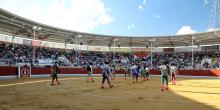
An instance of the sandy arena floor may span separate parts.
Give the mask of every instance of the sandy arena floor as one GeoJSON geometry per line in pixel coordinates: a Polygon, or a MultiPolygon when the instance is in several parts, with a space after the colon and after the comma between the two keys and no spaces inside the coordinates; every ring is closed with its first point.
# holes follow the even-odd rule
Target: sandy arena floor
{"type": "Polygon", "coordinates": [[[160,87],[160,81],[159,77],[151,77],[149,81],[141,83],[136,84],[132,84],[130,79],[125,81],[122,77],[117,77],[117,79],[113,81],[114,88],[107,88],[103,90],[100,87],[101,77],[95,77],[95,83],[88,83],[85,81],[86,77],[66,77],[64,78],[60,78],[61,85],[57,85],[53,86],[50,85],[50,78],[28,78],[20,79],[0,80],[0,110],[220,110],[220,79],[206,79],[178,78],[177,85],[169,85],[171,89],[167,92],[161,92],[160,87]]]}

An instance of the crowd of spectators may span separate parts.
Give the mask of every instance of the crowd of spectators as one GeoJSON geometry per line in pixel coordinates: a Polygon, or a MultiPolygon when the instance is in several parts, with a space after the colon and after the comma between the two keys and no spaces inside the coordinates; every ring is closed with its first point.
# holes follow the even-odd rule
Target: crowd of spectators
{"type": "MultiPolygon", "coordinates": [[[[109,52],[102,52],[86,51],[82,51],[59,49],[50,48],[42,47],[35,47],[35,53],[33,57],[33,48],[32,46],[13,44],[15,45],[2,43],[1,45],[0,43],[0,65],[16,65],[20,63],[27,64],[27,63],[36,66],[40,65],[39,61],[44,60],[49,60],[53,61],[49,63],[51,63],[58,62],[60,66],[84,66],[89,63],[94,66],[98,66],[101,62],[106,61],[110,62],[111,64],[115,64],[128,66],[132,64],[133,63],[140,64],[151,65],[151,56],[149,55],[143,58],[138,58],[133,56],[133,54],[127,53],[117,53],[109,52]]],[[[165,53],[161,52],[153,53],[152,59],[152,68],[158,68],[164,61],[168,61],[171,63],[175,63],[179,69],[184,68],[184,69],[189,68],[219,68],[220,59],[219,54],[220,56],[220,53],[214,52],[203,52],[199,51],[201,52],[194,52],[193,57],[194,55],[193,64],[192,66],[192,52],[165,53]],[[204,59],[211,59],[213,63],[207,62],[203,62],[204,59]]]]}
{"type": "Polygon", "coordinates": [[[116,63],[128,63],[130,60],[130,55],[127,53],[116,53],[114,59],[113,55],[114,56],[112,52],[100,52],[84,51],[68,50],[51,48],[41,47],[35,47],[35,53],[32,46],[13,44],[15,45],[7,44],[1,44],[0,47],[0,64],[15,65],[21,63],[28,63],[34,65],[39,65],[39,61],[42,60],[52,60],[52,63],[57,62],[58,62],[59,65],[64,66],[83,66],[86,64],[90,63],[94,65],[97,65],[104,61],[110,61],[111,63],[115,62],[116,63]],[[33,57],[33,52],[34,52],[34,56],[33,57]],[[64,60],[69,60],[67,61],[64,60]]]}
{"type": "Polygon", "coordinates": [[[200,69],[209,68],[219,68],[220,60],[220,53],[212,51],[206,52],[198,51],[193,53],[193,61],[192,58],[192,52],[184,52],[166,53],[154,53],[153,56],[153,63],[154,67],[158,67],[158,66],[162,65],[163,61],[169,61],[171,65],[173,62],[179,68],[189,69],[192,68],[200,69]]]}
{"type": "Polygon", "coordinates": [[[32,46],[22,45],[0,44],[0,64],[5,64],[14,65],[18,63],[25,63],[36,64],[40,63],[37,61],[40,59],[52,59],[56,60],[58,57],[62,55],[62,50],[57,49],[47,48],[36,47],[35,50],[35,58],[33,55],[33,51],[34,53],[32,46]]]}

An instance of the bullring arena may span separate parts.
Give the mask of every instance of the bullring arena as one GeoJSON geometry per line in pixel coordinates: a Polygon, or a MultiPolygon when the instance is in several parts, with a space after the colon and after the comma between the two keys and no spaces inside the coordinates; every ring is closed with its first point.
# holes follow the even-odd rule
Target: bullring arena
{"type": "Polygon", "coordinates": [[[61,85],[55,86],[50,86],[50,78],[38,78],[28,79],[30,78],[7,80],[1,80],[0,83],[1,92],[0,107],[3,110],[60,110],[130,110],[134,109],[143,110],[150,109],[159,110],[163,109],[168,110],[174,110],[178,109],[183,110],[191,109],[208,110],[216,110],[220,109],[220,101],[218,100],[220,97],[219,83],[219,79],[207,78],[178,78],[178,85],[171,86],[169,91],[165,92],[160,92],[160,81],[159,77],[151,77],[149,81],[141,83],[136,84],[132,84],[130,80],[125,80],[121,77],[117,77],[117,79],[112,83],[116,86],[111,89],[106,89],[104,90],[100,89],[100,84],[101,80],[99,76],[95,78],[95,83],[86,83],[84,77],[61,77],[61,85]]]}
{"type": "Polygon", "coordinates": [[[1,46],[0,73],[0,110],[144,110],[148,109],[159,110],[220,110],[220,87],[219,52],[220,30],[201,33],[172,36],[160,36],[150,37],[144,36],[140,37],[101,35],[89,33],[76,32],[49,26],[26,19],[4,10],[0,8],[0,42],[1,46]],[[175,63],[179,66],[176,85],[172,85],[169,81],[169,90],[165,91],[161,91],[160,72],[158,68],[166,58],[175,63]],[[130,75],[125,81],[123,72],[124,65],[129,66],[130,62],[139,62],[147,64],[151,66],[149,80],[144,82],[139,79],[138,83],[133,84],[130,75]],[[97,64],[106,60],[117,65],[116,75],[116,79],[111,81],[114,86],[112,89],[105,85],[105,89],[101,89],[101,77],[102,71],[97,64]],[[55,61],[59,62],[60,74],[58,74],[60,85],[51,85],[51,67],[55,61]],[[84,66],[86,61],[93,63],[94,82],[86,82],[87,71],[84,66]]]}

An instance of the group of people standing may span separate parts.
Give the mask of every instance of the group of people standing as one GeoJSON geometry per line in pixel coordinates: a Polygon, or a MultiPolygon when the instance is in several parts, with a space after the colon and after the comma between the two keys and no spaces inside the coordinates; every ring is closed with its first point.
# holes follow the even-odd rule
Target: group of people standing
{"type": "Polygon", "coordinates": [[[164,91],[164,89],[168,90],[169,89],[168,86],[168,80],[170,76],[170,81],[173,82],[171,83],[175,85],[176,83],[176,76],[178,73],[177,66],[176,68],[175,64],[171,64],[171,66],[167,65],[170,63],[167,61],[165,61],[164,64],[159,67],[160,68],[161,78],[162,87],[161,85],[161,91],[164,91]]]}
{"type": "MultiPolygon", "coordinates": [[[[132,64],[130,68],[126,66],[124,68],[123,67],[125,80],[128,78],[126,77],[132,75],[132,79],[133,83],[138,83],[139,77],[141,77],[143,82],[149,80],[150,68],[146,65],[140,65],[132,64]]],[[[171,81],[175,86],[176,82],[176,79],[177,69],[175,65],[176,64],[167,65],[170,63],[166,61],[165,60],[164,64],[159,67],[161,75],[161,81],[162,85],[161,90],[164,91],[165,89],[168,90],[168,82],[169,76],[171,81]]],[[[110,88],[114,87],[113,86],[111,83],[111,80],[115,80],[115,75],[116,69],[114,65],[109,66],[109,63],[107,62],[102,62],[99,67],[102,71],[102,83],[101,88],[104,89],[104,84],[107,80],[107,82],[110,88]]],[[[52,81],[51,85],[54,85],[54,80],[56,80],[57,84],[60,84],[58,80],[57,74],[61,72],[60,71],[56,63],[55,65],[51,68],[52,72],[52,76],[51,74],[52,80],[52,81]]],[[[87,72],[88,71],[87,81],[88,83],[91,79],[91,82],[94,82],[93,75],[93,69],[91,64],[88,64],[86,67],[87,72]]]]}
{"type": "Polygon", "coordinates": [[[135,83],[135,81],[138,82],[138,78],[139,76],[143,78],[142,82],[143,81],[149,80],[149,67],[147,66],[141,65],[137,66],[136,64],[132,64],[131,69],[131,71],[133,83],[135,83]]]}

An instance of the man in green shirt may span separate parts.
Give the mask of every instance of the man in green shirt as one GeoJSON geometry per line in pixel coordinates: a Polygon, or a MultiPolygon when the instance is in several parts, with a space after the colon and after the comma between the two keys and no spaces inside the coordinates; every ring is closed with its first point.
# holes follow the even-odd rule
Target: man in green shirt
{"type": "Polygon", "coordinates": [[[168,76],[170,72],[169,71],[168,61],[165,61],[163,65],[160,66],[161,78],[162,87],[161,91],[165,91],[164,90],[165,87],[167,91],[168,89],[168,76]]]}

